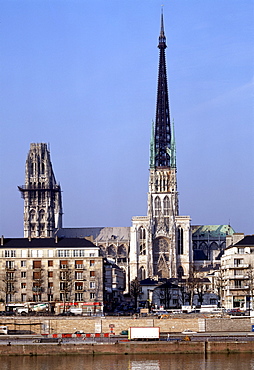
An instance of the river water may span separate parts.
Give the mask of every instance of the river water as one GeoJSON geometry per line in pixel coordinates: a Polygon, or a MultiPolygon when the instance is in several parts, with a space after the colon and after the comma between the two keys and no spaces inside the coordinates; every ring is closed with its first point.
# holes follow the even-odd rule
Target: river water
{"type": "Polygon", "coordinates": [[[31,357],[25,356],[0,356],[0,370],[7,370],[81,370],[85,369],[94,370],[254,370],[254,354],[242,354],[209,354],[206,356],[197,354],[147,355],[100,355],[94,356],[90,355],[48,356],[35,356],[31,357]]]}

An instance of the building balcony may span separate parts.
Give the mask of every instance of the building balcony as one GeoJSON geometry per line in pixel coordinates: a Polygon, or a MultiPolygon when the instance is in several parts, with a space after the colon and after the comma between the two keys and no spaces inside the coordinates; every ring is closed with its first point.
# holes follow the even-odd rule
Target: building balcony
{"type": "Polygon", "coordinates": [[[227,264],[220,267],[225,270],[226,269],[238,269],[249,268],[249,264],[237,264],[239,265],[231,264],[227,264]]]}
{"type": "Polygon", "coordinates": [[[226,286],[226,289],[229,290],[245,290],[249,289],[249,286],[245,285],[243,285],[238,287],[234,286],[226,286]]]}

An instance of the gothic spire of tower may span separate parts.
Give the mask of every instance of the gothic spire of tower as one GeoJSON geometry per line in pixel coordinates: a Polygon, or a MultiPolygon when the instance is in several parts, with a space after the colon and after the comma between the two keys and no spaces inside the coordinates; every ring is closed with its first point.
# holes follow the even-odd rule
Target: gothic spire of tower
{"type": "Polygon", "coordinates": [[[155,123],[155,158],[154,162],[155,168],[161,167],[168,168],[172,166],[171,159],[171,136],[170,117],[169,104],[168,93],[167,80],[166,63],[165,50],[167,47],[166,43],[166,39],[164,31],[164,26],[163,13],[162,11],[161,18],[161,27],[160,31],[158,48],[160,49],[159,59],[158,86],[157,91],[156,118],[155,123]]]}

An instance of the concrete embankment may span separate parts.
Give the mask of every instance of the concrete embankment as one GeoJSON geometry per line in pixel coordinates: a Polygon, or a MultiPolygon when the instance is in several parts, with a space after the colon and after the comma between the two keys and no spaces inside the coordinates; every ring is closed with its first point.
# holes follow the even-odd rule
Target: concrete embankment
{"type": "Polygon", "coordinates": [[[81,354],[85,355],[128,354],[153,354],[194,353],[204,354],[209,353],[239,353],[254,352],[254,341],[220,342],[211,342],[207,341],[203,342],[194,342],[132,342],[106,343],[68,344],[48,344],[8,345],[0,345],[0,355],[15,356],[20,355],[24,356],[55,355],[76,355],[81,354]]]}

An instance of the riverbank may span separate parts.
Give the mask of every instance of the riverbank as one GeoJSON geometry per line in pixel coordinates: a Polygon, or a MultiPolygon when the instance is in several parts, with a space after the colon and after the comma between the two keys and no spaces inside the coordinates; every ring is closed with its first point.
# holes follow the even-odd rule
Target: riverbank
{"type": "Polygon", "coordinates": [[[75,344],[65,343],[29,344],[25,345],[20,344],[0,345],[0,356],[16,356],[67,355],[116,355],[147,354],[173,354],[190,353],[197,354],[218,353],[254,353],[254,341],[215,342],[204,341],[200,342],[188,341],[190,342],[127,342],[105,343],[85,343],[75,344]]]}

